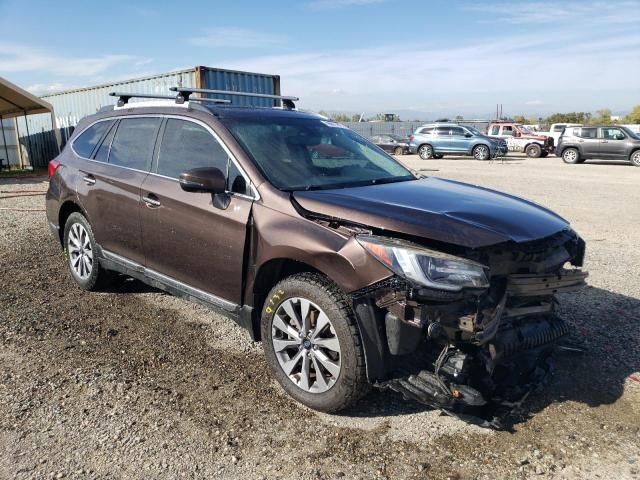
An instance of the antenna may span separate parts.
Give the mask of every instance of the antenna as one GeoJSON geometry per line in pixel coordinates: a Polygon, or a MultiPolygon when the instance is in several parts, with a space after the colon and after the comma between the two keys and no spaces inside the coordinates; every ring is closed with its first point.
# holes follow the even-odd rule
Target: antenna
{"type": "Polygon", "coordinates": [[[295,109],[294,101],[299,101],[299,97],[266,94],[234,91],[193,88],[179,87],[170,87],[170,90],[177,92],[179,97],[183,97],[184,101],[188,101],[190,95],[194,93],[221,95],[229,95],[242,96],[280,100],[282,103],[283,108],[290,110],[295,109]]]}

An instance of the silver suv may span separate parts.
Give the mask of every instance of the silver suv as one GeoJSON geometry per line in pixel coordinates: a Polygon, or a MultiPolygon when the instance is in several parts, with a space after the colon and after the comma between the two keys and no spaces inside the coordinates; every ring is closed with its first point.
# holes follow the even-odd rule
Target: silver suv
{"type": "Polygon", "coordinates": [[[434,123],[424,125],[418,128],[410,138],[409,151],[413,154],[417,153],[422,159],[441,158],[446,154],[465,155],[472,156],[478,160],[486,160],[507,154],[507,145],[505,140],[492,138],[472,127],[449,123],[434,123]]]}
{"type": "Polygon", "coordinates": [[[612,125],[593,126],[566,128],[559,140],[556,153],[566,163],[572,164],[581,163],[589,159],[600,159],[627,160],[635,166],[640,167],[640,135],[623,126],[612,125]]]}

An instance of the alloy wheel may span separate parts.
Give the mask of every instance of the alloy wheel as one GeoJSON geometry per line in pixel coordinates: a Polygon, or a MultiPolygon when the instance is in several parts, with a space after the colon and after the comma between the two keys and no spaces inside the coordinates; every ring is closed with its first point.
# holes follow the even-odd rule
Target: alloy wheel
{"type": "Polygon", "coordinates": [[[330,319],[318,305],[304,298],[294,297],[282,302],[276,310],[272,323],[271,334],[271,340],[279,365],[291,381],[304,391],[312,393],[321,393],[330,389],[336,383],[341,371],[341,352],[339,340],[330,319]]]}
{"type": "Polygon", "coordinates": [[[640,166],[640,151],[636,151],[632,156],[631,159],[632,163],[636,166],[640,166]]]}
{"type": "Polygon", "coordinates": [[[69,230],[67,248],[69,257],[69,261],[71,268],[78,277],[83,280],[87,279],[91,275],[93,267],[93,252],[88,232],[82,224],[78,223],[74,223],[69,230]]]}
{"type": "Polygon", "coordinates": [[[577,153],[575,150],[571,149],[566,151],[565,151],[563,155],[564,160],[569,163],[573,163],[576,162],[577,158],[577,153]]]}
{"type": "Polygon", "coordinates": [[[487,147],[483,145],[482,145],[475,147],[474,153],[474,157],[478,160],[486,160],[489,156],[489,151],[487,147]]]}
{"type": "Polygon", "coordinates": [[[428,145],[424,145],[420,148],[419,152],[419,156],[423,159],[428,159],[432,158],[433,154],[432,147],[428,145]]]}

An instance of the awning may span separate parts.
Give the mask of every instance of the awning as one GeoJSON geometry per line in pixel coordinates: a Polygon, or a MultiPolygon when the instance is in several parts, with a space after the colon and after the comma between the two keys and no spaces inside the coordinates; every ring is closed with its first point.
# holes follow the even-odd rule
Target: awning
{"type": "Polygon", "coordinates": [[[0,77],[0,118],[11,118],[26,115],[45,113],[49,113],[53,111],[53,106],[19,87],[0,77]]]}

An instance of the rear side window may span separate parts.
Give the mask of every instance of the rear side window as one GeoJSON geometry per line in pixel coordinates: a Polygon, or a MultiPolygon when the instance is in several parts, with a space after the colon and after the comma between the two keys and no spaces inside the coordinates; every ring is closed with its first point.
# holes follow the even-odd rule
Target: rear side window
{"type": "Polygon", "coordinates": [[[440,136],[448,136],[450,132],[450,127],[438,127],[436,130],[436,134],[440,136]]]}
{"type": "Polygon", "coordinates": [[[112,126],[95,153],[94,158],[97,161],[103,162],[107,162],[112,141],[117,127],[116,126],[112,126]]]}
{"type": "Polygon", "coordinates": [[[418,131],[418,133],[428,135],[433,133],[434,129],[435,128],[429,127],[425,128],[423,128],[418,131]]]}
{"type": "Polygon", "coordinates": [[[580,131],[579,136],[583,138],[591,138],[593,139],[597,138],[597,128],[581,128],[580,131]]]}
{"type": "Polygon", "coordinates": [[[100,140],[108,128],[113,122],[113,120],[104,120],[96,123],[88,128],[73,141],[73,149],[78,155],[86,158],[90,158],[93,151],[100,140]]]}
{"type": "Polygon", "coordinates": [[[109,163],[120,166],[144,171],[149,169],[153,153],[157,131],[161,122],[161,118],[125,118],[120,121],[111,146],[111,150],[109,156],[109,163]]]}
{"type": "Polygon", "coordinates": [[[228,155],[221,145],[211,134],[207,129],[193,122],[175,119],[169,119],[166,125],[159,151],[157,173],[172,178],[178,178],[181,173],[192,168],[207,167],[215,167],[225,173],[227,168],[228,155]]]}

